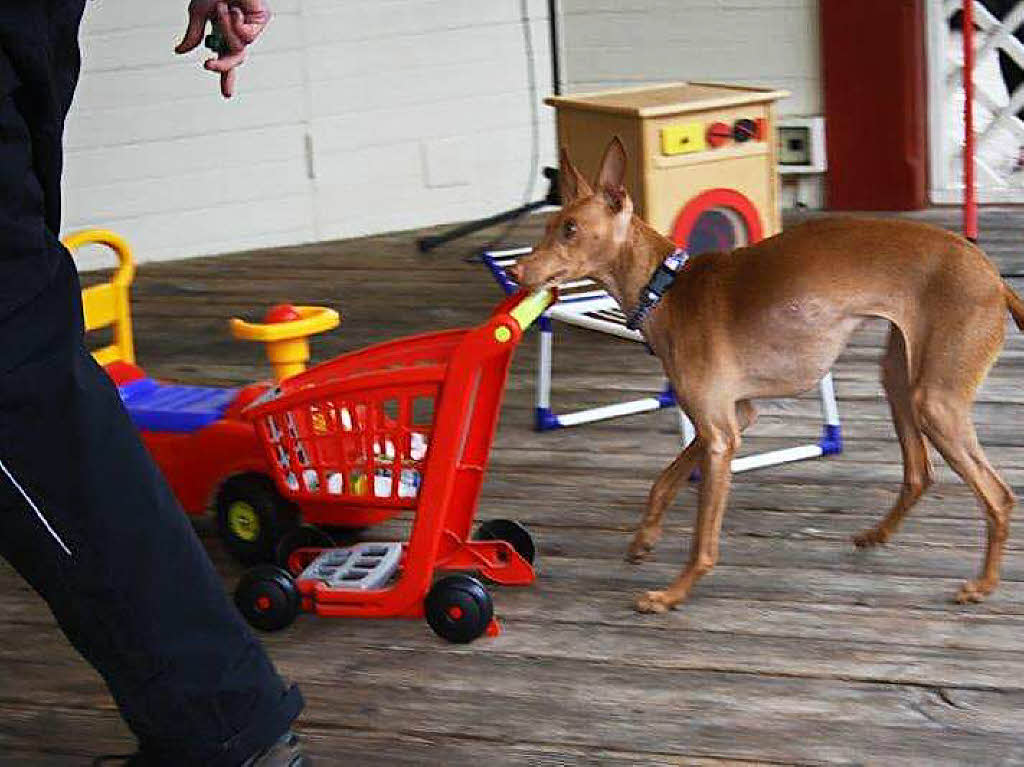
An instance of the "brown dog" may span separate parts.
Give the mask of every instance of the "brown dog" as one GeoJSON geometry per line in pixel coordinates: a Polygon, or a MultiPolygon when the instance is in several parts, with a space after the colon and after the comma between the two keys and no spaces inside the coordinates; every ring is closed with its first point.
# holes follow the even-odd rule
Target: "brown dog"
{"type": "MultiPolygon", "coordinates": [[[[731,479],[730,463],[739,446],[743,429],[756,418],[750,398],[790,396],[811,388],[829,370],[855,328],[867,317],[886,318],[892,326],[883,363],[883,378],[904,460],[904,481],[896,503],[879,524],[854,538],[859,547],[885,543],[933,479],[925,435],[979,498],[987,519],[987,550],[980,576],[962,586],[957,601],[981,601],[996,587],[1013,499],[1011,490],[990,465],[978,441],[971,418],[973,398],[1003,344],[1006,310],[1024,331],[1024,303],[1001,279],[997,269],[978,248],[955,234],[923,224],[896,220],[824,219],[806,223],[746,248],[693,257],[641,328],[661,362],[683,408],[696,427],[697,436],[658,478],[650,493],[646,514],[628,549],[629,560],[642,561],[660,537],[665,509],[699,461],[703,475],[689,563],[667,590],[646,592],[636,602],[641,612],[665,612],[685,599],[696,581],[712,569],[718,557],[718,540],[731,479]]],[[[676,246],[633,214],[633,204],[624,187],[625,151],[617,138],[608,146],[593,189],[561,152],[563,209],[553,217],[539,246],[516,266],[515,277],[526,287],[550,286],[587,276],[599,282],[629,314],[654,271],[676,246]]]]}

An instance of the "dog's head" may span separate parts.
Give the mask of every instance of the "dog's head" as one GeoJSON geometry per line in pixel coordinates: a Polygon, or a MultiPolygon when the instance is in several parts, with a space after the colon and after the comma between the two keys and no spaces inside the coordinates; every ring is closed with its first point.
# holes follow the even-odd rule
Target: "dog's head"
{"type": "Polygon", "coordinates": [[[592,187],[571,162],[565,149],[561,150],[559,180],[563,208],[549,220],[544,237],[529,256],[522,258],[512,270],[512,275],[524,288],[550,287],[584,277],[596,277],[609,273],[612,262],[628,234],[634,207],[624,185],[626,162],[625,150],[619,138],[615,136],[606,149],[596,178],[592,187]]]}

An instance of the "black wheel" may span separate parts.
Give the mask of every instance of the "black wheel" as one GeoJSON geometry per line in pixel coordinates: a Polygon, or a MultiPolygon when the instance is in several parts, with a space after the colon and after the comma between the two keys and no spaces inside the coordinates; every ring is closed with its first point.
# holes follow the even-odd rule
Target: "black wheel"
{"type": "Polygon", "coordinates": [[[215,503],[219,533],[228,551],[241,562],[247,564],[275,561],[276,546],[281,537],[298,525],[298,514],[294,507],[280,496],[269,478],[258,474],[246,474],[232,477],[225,481],[217,495],[215,503]]]}
{"type": "Polygon", "coordinates": [[[299,613],[301,600],[293,579],[287,572],[273,565],[261,565],[247,571],[242,577],[235,591],[235,604],[246,620],[251,626],[266,631],[277,631],[285,628],[293,622],[299,613]]]}
{"type": "Polygon", "coordinates": [[[336,545],[334,539],[327,532],[316,526],[309,524],[302,524],[286,533],[280,539],[276,548],[276,561],[279,566],[287,571],[289,558],[294,551],[300,548],[332,548],[336,545]]]}
{"type": "Polygon", "coordinates": [[[323,529],[330,535],[336,546],[345,547],[351,546],[359,543],[362,539],[363,533],[370,528],[365,526],[361,527],[353,527],[334,525],[324,525],[320,528],[323,529]]]}
{"type": "Polygon", "coordinates": [[[444,577],[435,583],[425,599],[426,619],[433,630],[441,637],[453,643],[470,643],[485,632],[493,617],[493,603],[489,593],[480,581],[468,575],[459,574],[444,577]]]}
{"type": "Polygon", "coordinates": [[[476,540],[500,540],[509,543],[530,565],[534,562],[536,551],[532,537],[526,528],[518,522],[506,519],[495,519],[482,522],[475,535],[476,540]]]}

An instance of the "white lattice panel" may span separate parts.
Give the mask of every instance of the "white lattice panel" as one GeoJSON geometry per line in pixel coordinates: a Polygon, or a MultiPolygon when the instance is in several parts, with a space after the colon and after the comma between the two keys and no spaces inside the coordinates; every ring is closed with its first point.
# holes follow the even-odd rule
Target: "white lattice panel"
{"type": "MultiPolygon", "coordinates": [[[[1024,46],[1011,32],[1024,23],[1024,0],[1020,1],[1002,18],[997,18],[979,2],[974,2],[974,45],[976,53],[973,79],[975,91],[974,108],[976,182],[979,202],[1024,202],[1024,169],[1021,164],[1021,148],[1024,144],[1024,123],[1016,115],[1024,109],[1024,87],[1019,87],[1010,95],[1000,71],[998,50],[1002,50],[1024,70],[1024,46]]],[[[962,7],[962,0],[927,0],[929,105],[929,149],[931,200],[937,203],[960,203],[963,192],[964,102],[963,77],[963,43],[961,31],[951,29],[950,20],[962,7]]]]}

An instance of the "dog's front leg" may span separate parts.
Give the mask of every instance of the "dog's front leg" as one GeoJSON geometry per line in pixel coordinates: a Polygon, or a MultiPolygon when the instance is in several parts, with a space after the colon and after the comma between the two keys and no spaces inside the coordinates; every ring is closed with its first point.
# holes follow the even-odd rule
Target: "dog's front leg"
{"type": "Polygon", "coordinates": [[[660,538],[665,510],[676,496],[680,486],[691,474],[703,451],[702,443],[698,437],[683,449],[680,453],[658,478],[650,491],[646,513],[627,550],[626,559],[636,564],[646,558],[660,538]]]}
{"type": "Polygon", "coordinates": [[[740,444],[740,431],[734,415],[735,411],[730,407],[729,416],[718,423],[698,424],[698,431],[704,444],[701,482],[695,528],[691,545],[690,560],[678,578],[665,591],[649,591],[638,598],[636,605],[639,612],[654,613],[665,612],[684,600],[696,582],[713,568],[718,557],[720,531],[731,481],[731,461],[740,444]]]}
{"type": "MultiPolygon", "coordinates": [[[[645,560],[661,537],[664,515],[666,510],[678,493],[680,484],[692,475],[693,469],[701,458],[703,447],[699,434],[662,473],[652,487],[649,495],[646,513],[627,550],[626,560],[633,563],[638,563],[645,560]]],[[[755,407],[749,400],[742,400],[736,403],[736,416],[739,429],[741,433],[756,420],[757,415],[755,407]]]]}

